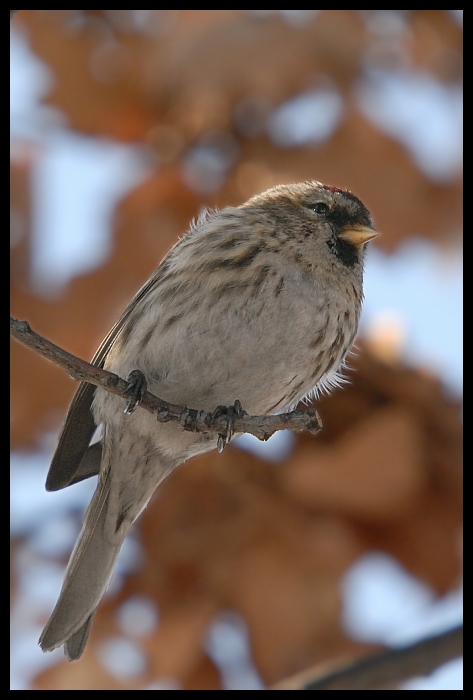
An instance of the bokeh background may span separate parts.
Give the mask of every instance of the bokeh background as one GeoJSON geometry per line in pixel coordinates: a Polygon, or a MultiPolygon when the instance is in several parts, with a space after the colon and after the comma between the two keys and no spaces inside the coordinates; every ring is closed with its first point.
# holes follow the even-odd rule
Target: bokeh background
{"type": "MultiPolygon", "coordinates": [[[[13,341],[11,348],[11,506],[12,689],[264,689],[305,668],[407,643],[453,626],[461,620],[461,388],[462,10],[19,10],[11,22],[11,313],[60,346],[88,360],[122,309],[201,208],[236,204],[273,184],[313,179],[353,190],[371,210],[381,235],[367,255],[364,309],[356,354],[351,357],[350,384],[317,402],[325,427],[317,437],[280,432],[264,444],[246,435],[219,455],[209,454],[185,464],[164,483],[126,542],[109,592],[100,607],[87,649],[80,663],[68,664],[60,650],[44,656],[36,641],[58,596],[65,566],[94,486],[91,480],[55,493],[44,492],[44,482],[60,426],[76,386],[62,371],[13,341]]],[[[428,678],[412,679],[398,689],[462,689],[461,659],[445,665],[428,678]]]]}

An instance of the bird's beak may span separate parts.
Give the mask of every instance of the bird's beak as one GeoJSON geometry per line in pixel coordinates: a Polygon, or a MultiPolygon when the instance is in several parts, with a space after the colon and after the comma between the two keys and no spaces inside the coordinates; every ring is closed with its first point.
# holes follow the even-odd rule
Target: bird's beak
{"type": "Polygon", "coordinates": [[[379,235],[379,232],[374,229],[362,226],[354,226],[352,227],[348,227],[342,230],[338,237],[343,240],[348,242],[357,247],[361,247],[366,243],[379,235]]]}

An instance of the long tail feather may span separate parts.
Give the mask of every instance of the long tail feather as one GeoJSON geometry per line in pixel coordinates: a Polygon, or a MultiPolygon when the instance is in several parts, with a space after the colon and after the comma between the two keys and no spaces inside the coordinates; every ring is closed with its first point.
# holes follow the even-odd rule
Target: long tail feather
{"type": "Polygon", "coordinates": [[[72,660],[79,658],[84,649],[97,606],[111,579],[122,543],[128,528],[123,528],[118,536],[107,532],[107,515],[110,490],[109,483],[99,485],[87,512],[82,530],[66,571],[65,579],[58,602],[40,638],[39,643],[43,651],[51,651],[65,643],[65,654],[72,660]]]}

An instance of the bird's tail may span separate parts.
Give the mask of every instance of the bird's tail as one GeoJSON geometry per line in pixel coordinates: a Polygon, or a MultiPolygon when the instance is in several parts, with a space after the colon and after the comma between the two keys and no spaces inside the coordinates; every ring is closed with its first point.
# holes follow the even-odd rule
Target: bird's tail
{"type": "Polygon", "coordinates": [[[110,493],[110,477],[100,482],[85,516],[83,527],[69,562],[59,599],[49,620],[39,639],[39,643],[43,651],[50,651],[64,644],[65,654],[70,661],[78,659],[83,653],[97,607],[110,582],[122,543],[129,527],[121,527],[118,532],[110,532],[109,519],[107,517],[110,493]]]}

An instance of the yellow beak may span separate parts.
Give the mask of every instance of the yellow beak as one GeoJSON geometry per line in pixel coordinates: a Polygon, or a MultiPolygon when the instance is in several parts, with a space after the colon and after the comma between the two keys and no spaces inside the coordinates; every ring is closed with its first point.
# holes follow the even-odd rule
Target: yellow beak
{"type": "Polygon", "coordinates": [[[361,226],[357,227],[344,228],[338,236],[339,238],[348,242],[357,247],[360,247],[369,241],[380,235],[379,232],[371,228],[361,226]]]}

